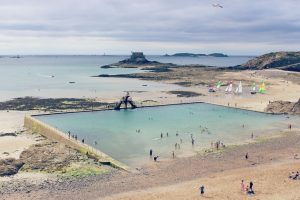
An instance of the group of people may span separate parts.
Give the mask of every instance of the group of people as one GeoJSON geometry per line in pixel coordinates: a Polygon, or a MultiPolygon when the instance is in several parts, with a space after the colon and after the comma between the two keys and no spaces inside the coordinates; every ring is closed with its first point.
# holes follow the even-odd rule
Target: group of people
{"type": "Polygon", "coordinates": [[[69,132],[68,130],[68,135],[69,139],[72,138],[76,140],[77,140],[77,135],[72,134],[72,136],[70,130],[69,132]]]}
{"type": "Polygon", "coordinates": [[[300,179],[298,170],[295,174],[295,172],[292,172],[289,176],[290,179],[295,180],[300,179]]]}
{"type": "Polygon", "coordinates": [[[246,194],[251,195],[255,194],[254,193],[253,187],[253,183],[254,182],[250,181],[249,186],[248,184],[245,188],[244,180],[242,180],[241,183],[241,190],[242,192],[246,192],[246,194]]]}
{"type": "Polygon", "coordinates": [[[211,148],[216,148],[214,149],[219,150],[221,148],[225,148],[226,147],[225,144],[220,141],[216,141],[218,142],[213,143],[215,142],[211,142],[211,148]]]}
{"type": "MultiPolygon", "coordinates": [[[[71,138],[76,140],[76,142],[78,138],[77,135],[73,134],[71,134],[71,131],[68,131],[68,138],[71,139],[71,138]]],[[[80,141],[83,143],[86,141],[83,139],[80,141]]],[[[95,146],[97,144],[96,140],[95,142],[95,146]]]]}

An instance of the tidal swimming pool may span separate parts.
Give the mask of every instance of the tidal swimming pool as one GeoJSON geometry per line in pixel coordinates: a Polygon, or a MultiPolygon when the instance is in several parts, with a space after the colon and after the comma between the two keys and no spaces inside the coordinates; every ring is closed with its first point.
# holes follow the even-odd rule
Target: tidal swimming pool
{"type": "Polygon", "coordinates": [[[210,146],[212,142],[220,141],[226,145],[236,143],[243,142],[250,139],[252,132],[255,137],[273,133],[279,129],[287,129],[287,124],[296,119],[282,115],[274,115],[212,105],[201,103],[187,104],[140,108],[132,110],[123,110],[117,111],[111,110],[90,112],[49,115],[36,116],[34,117],[66,133],[69,131],[78,136],[78,140],[84,139],[86,143],[98,149],[112,157],[130,166],[137,167],[149,162],[149,150],[153,149],[153,156],[157,155],[162,159],[168,159],[172,157],[172,151],[175,151],[176,156],[184,156],[194,154],[202,149],[210,146]],[[180,144],[180,149],[175,150],[175,143],[180,144]],[[194,138],[195,143],[192,147],[192,137],[194,138]]]}

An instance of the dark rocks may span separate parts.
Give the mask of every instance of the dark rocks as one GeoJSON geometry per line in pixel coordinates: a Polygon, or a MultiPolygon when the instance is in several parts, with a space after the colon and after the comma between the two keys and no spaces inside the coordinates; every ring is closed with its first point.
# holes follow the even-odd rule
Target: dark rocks
{"type": "Polygon", "coordinates": [[[0,160],[0,176],[10,176],[15,174],[18,173],[19,169],[25,164],[21,161],[17,160],[13,158],[8,158],[6,159],[0,160]]]}
{"type": "Polygon", "coordinates": [[[15,133],[0,133],[0,137],[10,136],[15,137],[18,135],[15,133]]]}
{"type": "Polygon", "coordinates": [[[94,102],[88,99],[70,98],[55,98],[57,99],[51,98],[43,99],[32,97],[24,97],[22,98],[17,98],[3,102],[0,102],[0,110],[18,110],[22,111],[31,110],[67,110],[84,109],[88,109],[95,108],[108,105],[107,103],[98,102],[94,102]]]}
{"type": "Polygon", "coordinates": [[[204,96],[204,95],[199,93],[188,91],[169,91],[168,93],[172,94],[176,94],[178,98],[179,97],[191,97],[204,96]]]}

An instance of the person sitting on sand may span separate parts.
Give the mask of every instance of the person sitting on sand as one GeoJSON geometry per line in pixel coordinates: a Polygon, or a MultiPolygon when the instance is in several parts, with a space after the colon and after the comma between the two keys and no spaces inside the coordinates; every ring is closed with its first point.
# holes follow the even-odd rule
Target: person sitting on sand
{"type": "Polygon", "coordinates": [[[296,173],[292,172],[292,174],[288,177],[291,179],[295,180],[299,178],[299,172],[297,171],[296,173]]]}
{"type": "Polygon", "coordinates": [[[154,161],[157,162],[159,156],[154,156],[154,161]]]}

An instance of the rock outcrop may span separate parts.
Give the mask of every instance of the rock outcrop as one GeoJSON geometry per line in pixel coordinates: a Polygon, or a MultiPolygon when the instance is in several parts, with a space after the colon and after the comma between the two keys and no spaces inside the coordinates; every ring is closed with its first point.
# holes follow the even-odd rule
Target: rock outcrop
{"type": "Polygon", "coordinates": [[[268,53],[250,60],[247,63],[237,66],[237,68],[244,69],[248,69],[259,70],[273,68],[291,71],[300,71],[300,52],[276,52],[274,53],[268,53]]]}
{"type": "Polygon", "coordinates": [[[13,158],[9,158],[1,160],[0,161],[0,176],[8,176],[13,175],[17,173],[18,173],[19,169],[24,165],[24,162],[17,160],[13,158]]]}
{"type": "Polygon", "coordinates": [[[300,98],[297,103],[286,101],[278,101],[270,102],[266,109],[267,112],[272,113],[284,113],[300,115],[300,98]]]}

